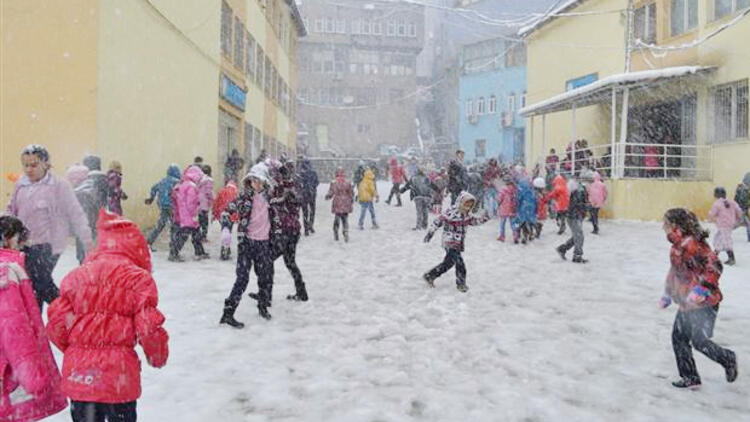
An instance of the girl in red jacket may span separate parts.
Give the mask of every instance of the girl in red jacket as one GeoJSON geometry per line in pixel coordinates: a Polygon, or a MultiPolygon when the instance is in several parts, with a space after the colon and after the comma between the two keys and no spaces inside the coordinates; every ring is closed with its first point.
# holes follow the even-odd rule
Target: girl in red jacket
{"type": "Polygon", "coordinates": [[[24,268],[25,255],[19,251],[28,238],[29,232],[17,218],[3,215],[0,219],[0,421],[36,421],[57,413],[67,407],[67,401],[60,389],[61,377],[52,353],[31,282],[24,268]]]}
{"type": "Polygon", "coordinates": [[[692,355],[692,347],[724,367],[727,381],[734,382],[737,377],[737,360],[734,352],[721,347],[710,340],[722,296],[719,286],[719,280],[722,270],[722,265],[716,254],[707,243],[708,232],[702,229],[695,215],[684,208],[669,209],[665,214],[663,227],[668,239],[672,244],[670,252],[671,267],[666,279],[664,294],[659,303],[661,309],[668,307],[672,301],[676,302],[679,306],[672,333],[672,343],[681,380],[671,383],[677,388],[696,388],[702,383],[692,355]]]}
{"type": "Polygon", "coordinates": [[[111,420],[127,422],[136,420],[136,401],[141,395],[140,371],[141,363],[134,349],[136,344],[140,344],[150,365],[159,368],[165,365],[168,357],[168,334],[162,326],[165,318],[157,308],[158,296],[156,285],[151,275],[151,263],[148,243],[134,223],[114,214],[103,211],[99,213],[97,246],[87,257],[82,266],[73,270],[62,280],[60,297],[49,306],[47,331],[52,342],[64,353],[62,390],[71,400],[71,414],[74,422],[111,420]]]}

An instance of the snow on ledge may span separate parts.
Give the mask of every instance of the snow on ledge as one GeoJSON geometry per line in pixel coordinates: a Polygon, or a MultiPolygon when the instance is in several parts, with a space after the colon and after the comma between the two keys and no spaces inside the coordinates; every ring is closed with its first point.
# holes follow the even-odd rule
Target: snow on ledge
{"type": "Polygon", "coordinates": [[[555,18],[557,14],[564,12],[564,11],[582,1],[583,0],[567,0],[562,3],[544,15],[534,21],[528,25],[521,27],[518,31],[518,36],[523,37],[527,35],[549,21],[555,18]]]}
{"type": "Polygon", "coordinates": [[[609,76],[587,85],[557,95],[520,109],[518,112],[521,116],[524,116],[557,103],[560,103],[613,85],[630,84],[658,79],[671,78],[679,77],[709,70],[716,69],[712,66],[681,66],[677,67],[673,67],[618,74],[609,76]]]}

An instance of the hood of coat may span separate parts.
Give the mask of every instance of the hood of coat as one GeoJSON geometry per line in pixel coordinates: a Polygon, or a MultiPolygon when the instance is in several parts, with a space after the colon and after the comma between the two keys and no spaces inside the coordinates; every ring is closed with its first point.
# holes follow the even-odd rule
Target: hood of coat
{"type": "Polygon", "coordinates": [[[180,169],[178,165],[173,163],[172,165],[171,163],[167,170],[166,175],[173,178],[180,179],[180,169]]]}
{"type": "Polygon", "coordinates": [[[600,173],[595,171],[593,174],[593,181],[596,182],[601,182],[601,177],[600,173]]]}
{"type": "Polygon", "coordinates": [[[474,201],[476,204],[476,198],[470,193],[466,191],[462,191],[457,198],[457,199],[456,203],[459,205],[459,209],[465,205],[468,201],[474,201]]]}
{"type": "Polygon", "coordinates": [[[200,168],[194,165],[187,167],[183,175],[185,180],[189,180],[197,185],[201,180],[203,178],[204,174],[200,168]]]}
{"type": "Polygon", "coordinates": [[[150,253],[148,244],[145,238],[136,224],[116,214],[108,212],[103,209],[100,210],[97,225],[98,234],[96,247],[86,258],[86,262],[94,260],[98,258],[102,255],[119,255],[127,258],[139,267],[150,272],[152,267],[150,253]]]}
{"type": "Polygon", "coordinates": [[[73,188],[77,187],[87,179],[89,171],[88,167],[81,165],[77,164],[72,166],[67,169],[66,176],[73,188]]]}
{"type": "Polygon", "coordinates": [[[366,169],[364,173],[363,178],[368,180],[370,181],[374,181],[375,178],[374,173],[370,168],[366,169]]]}
{"type": "Polygon", "coordinates": [[[562,175],[557,175],[553,180],[553,186],[556,188],[562,188],[567,186],[567,183],[565,179],[562,175]]]}

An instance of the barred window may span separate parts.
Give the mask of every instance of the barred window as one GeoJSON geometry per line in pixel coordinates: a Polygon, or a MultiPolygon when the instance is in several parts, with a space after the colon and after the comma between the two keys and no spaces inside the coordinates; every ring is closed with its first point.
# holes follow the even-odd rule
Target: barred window
{"type": "Polygon", "coordinates": [[[726,143],[744,138],[748,138],[748,80],[743,80],[715,87],[711,90],[713,125],[713,144],[726,143]]]}
{"type": "Polygon", "coordinates": [[[650,3],[635,10],[635,18],[634,22],[635,28],[635,38],[640,39],[644,42],[648,43],[652,43],[656,41],[656,3],[650,3]]]}
{"type": "Polygon", "coordinates": [[[719,19],[725,16],[729,15],[745,8],[750,7],[750,0],[714,0],[714,19],[719,19]]]}
{"type": "Polygon", "coordinates": [[[235,17],[235,34],[234,57],[234,63],[236,67],[240,69],[244,69],[245,49],[245,28],[244,26],[238,17],[235,17]]]}
{"type": "Polygon", "coordinates": [[[226,2],[222,1],[221,14],[221,48],[222,54],[228,57],[231,57],[232,49],[232,22],[233,14],[232,10],[226,2]]]}
{"type": "Polygon", "coordinates": [[[256,70],[255,74],[256,80],[256,84],[263,90],[264,84],[264,71],[265,55],[260,43],[256,43],[257,50],[256,65],[256,70]]]}
{"type": "Polygon", "coordinates": [[[246,51],[246,55],[245,72],[247,76],[249,81],[253,82],[255,81],[256,61],[256,44],[254,39],[252,35],[248,32],[246,35],[247,39],[246,51]]]}
{"type": "Polygon", "coordinates": [[[484,97],[480,97],[478,100],[477,105],[477,114],[480,115],[484,115],[485,113],[485,101],[484,97]]]}

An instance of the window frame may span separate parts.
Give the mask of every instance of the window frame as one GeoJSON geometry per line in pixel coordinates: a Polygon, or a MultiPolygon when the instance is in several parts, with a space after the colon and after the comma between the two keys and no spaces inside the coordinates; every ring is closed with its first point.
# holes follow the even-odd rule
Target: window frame
{"type": "Polygon", "coordinates": [[[710,111],[709,118],[711,121],[711,136],[710,143],[714,145],[720,145],[747,141],[749,137],[749,118],[748,113],[750,98],[748,79],[742,79],[735,81],[721,84],[711,87],[709,91],[710,111]],[[718,105],[720,92],[728,90],[730,95],[729,104],[729,112],[728,121],[724,122],[725,117],[718,115],[720,111],[718,105]],[[744,104],[740,104],[740,95],[741,91],[743,96],[744,104]],[[744,108],[744,116],[742,116],[741,108],[744,108]],[[744,123],[744,127],[739,126],[744,123]],[[719,125],[720,121],[723,125],[719,125]],[[729,127],[721,127],[727,125],[729,127]]]}
{"type": "Polygon", "coordinates": [[[698,0],[670,0],[670,18],[669,20],[670,34],[673,37],[681,36],[698,28],[698,0]],[[681,21],[681,25],[679,30],[675,31],[674,25],[675,21],[674,6],[676,2],[682,2],[683,8],[683,15],[681,21]],[[692,26],[690,26],[691,8],[691,4],[695,12],[695,21],[692,26]]]}
{"type": "Polygon", "coordinates": [[[485,105],[485,99],[483,96],[478,98],[477,103],[477,115],[481,116],[485,114],[486,110],[485,105]]]}
{"type": "Polygon", "coordinates": [[[221,10],[221,27],[220,31],[221,35],[221,51],[222,55],[230,59],[232,56],[234,45],[233,39],[234,21],[234,16],[233,11],[226,1],[222,1],[221,10]],[[226,20],[228,15],[228,23],[226,20]]]}
{"type": "Polygon", "coordinates": [[[636,38],[641,40],[642,42],[651,44],[656,42],[656,28],[657,20],[656,13],[657,15],[656,3],[654,0],[653,2],[645,3],[635,10],[634,23],[636,38]],[[638,28],[639,13],[642,13],[643,23],[642,21],[643,28],[638,28]]]}
{"type": "Polygon", "coordinates": [[[467,98],[465,104],[465,109],[466,117],[469,118],[473,116],[474,116],[475,112],[474,111],[473,99],[471,98],[467,98]]]}
{"type": "Polygon", "coordinates": [[[496,114],[497,112],[497,98],[494,94],[489,97],[487,110],[488,114],[496,114]]]}

